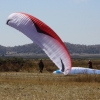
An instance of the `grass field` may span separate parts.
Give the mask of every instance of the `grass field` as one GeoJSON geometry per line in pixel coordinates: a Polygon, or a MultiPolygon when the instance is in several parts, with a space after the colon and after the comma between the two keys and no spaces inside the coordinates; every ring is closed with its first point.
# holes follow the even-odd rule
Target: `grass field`
{"type": "MultiPolygon", "coordinates": [[[[63,74],[57,75],[53,74],[52,72],[56,70],[57,68],[53,62],[52,64],[52,61],[47,59],[43,59],[43,60],[45,67],[43,71],[43,73],[38,73],[39,70],[38,65],[39,60],[30,59],[12,58],[2,58],[4,59],[0,59],[0,100],[100,100],[100,75],[89,75],[85,74],[75,75],[70,75],[64,76],[63,74]]],[[[88,67],[88,59],[72,59],[72,66],[79,67],[88,67]]],[[[92,59],[94,69],[100,69],[100,59],[92,59]]]]}
{"type": "Polygon", "coordinates": [[[0,75],[0,100],[100,100],[100,75],[70,75],[66,76],[62,75],[55,75],[51,73],[47,72],[42,73],[42,74],[37,72],[37,73],[19,72],[1,72],[0,75]]]}

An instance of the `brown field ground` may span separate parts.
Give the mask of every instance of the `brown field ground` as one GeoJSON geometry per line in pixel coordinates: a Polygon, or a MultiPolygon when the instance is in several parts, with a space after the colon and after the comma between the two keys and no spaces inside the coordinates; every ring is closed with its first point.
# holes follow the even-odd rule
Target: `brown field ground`
{"type": "MultiPolygon", "coordinates": [[[[32,60],[24,64],[19,71],[20,72],[10,71],[11,68],[12,70],[12,66],[16,66],[15,68],[20,65],[15,63],[11,64],[9,59],[9,61],[3,63],[3,61],[1,61],[1,68],[4,66],[11,66],[6,69],[10,68],[9,69],[9,70],[3,72],[4,68],[3,70],[1,69],[0,76],[0,100],[100,100],[100,75],[88,75],[84,74],[76,75],[70,75],[64,76],[63,74],[57,75],[53,74],[52,71],[56,70],[56,68],[54,64],[49,61],[45,60],[44,63],[45,63],[45,67],[43,73],[38,73],[38,67],[34,67],[37,65],[38,61],[34,61],[32,60]],[[32,63],[29,63],[30,62],[32,63]],[[51,66],[53,67],[50,67],[51,66]]],[[[88,67],[87,64],[88,61],[86,60],[73,60],[72,62],[73,66],[79,66],[88,67]]],[[[99,66],[99,60],[94,60],[93,63],[93,67],[96,68],[99,66]]]]}
{"type": "Polygon", "coordinates": [[[36,73],[18,72],[3,72],[5,73],[0,73],[0,100],[100,100],[100,75],[66,75],[68,76],[60,75],[55,75],[51,73],[40,73],[42,74],[36,73]]]}

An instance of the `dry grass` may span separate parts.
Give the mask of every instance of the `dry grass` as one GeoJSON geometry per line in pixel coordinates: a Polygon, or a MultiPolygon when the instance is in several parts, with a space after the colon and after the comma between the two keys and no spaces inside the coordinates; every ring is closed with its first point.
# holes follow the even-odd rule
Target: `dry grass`
{"type": "MultiPolygon", "coordinates": [[[[14,71],[18,72],[22,71],[23,72],[35,72],[39,70],[38,67],[39,60],[37,59],[30,59],[16,58],[3,58],[5,59],[0,59],[0,72],[9,72],[14,71]]],[[[45,69],[43,70],[50,72],[52,72],[58,69],[57,67],[51,60],[47,59],[43,59],[44,65],[45,65],[45,69]]],[[[88,65],[88,59],[72,59],[72,66],[79,67],[86,67],[87,69],[88,65]]],[[[100,59],[92,59],[93,67],[93,69],[100,69],[100,59]]]]}
{"type": "Polygon", "coordinates": [[[0,73],[0,100],[100,100],[100,84],[98,80],[95,80],[99,77],[100,77],[99,75],[70,75],[66,76],[62,75],[55,75],[51,73],[47,73],[47,72],[41,74],[37,73],[33,73],[17,72],[19,73],[14,72],[10,72],[6,73],[6,72],[4,73],[0,73]],[[89,81],[87,80],[90,79],[89,81]]]}
{"type": "MultiPolygon", "coordinates": [[[[43,73],[41,74],[38,73],[38,60],[34,60],[30,59],[31,60],[15,59],[7,59],[2,60],[1,58],[0,63],[0,72],[1,70],[0,77],[0,100],[100,100],[100,75],[89,75],[85,74],[75,75],[70,75],[64,76],[63,74],[61,75],[56,75],[52,74],[53,71],[57,69],[57,68],[51,60],[44,60],[45,67],[43,73]],[[12,71],[16,71],[16,67],[17,68],[19,72],[10,72],[12,71]],[[9,72],[4,72],[7,71],[9,72]]],[[[79,66],[88,67],[88,60],[77,59],[73,59],[72,62],[73,66],[79,66]]],[[[99,59],[95,60],[91,60],[93,61],[93,68],[95,68],[100,69],[99,66],[99,59]]]]}

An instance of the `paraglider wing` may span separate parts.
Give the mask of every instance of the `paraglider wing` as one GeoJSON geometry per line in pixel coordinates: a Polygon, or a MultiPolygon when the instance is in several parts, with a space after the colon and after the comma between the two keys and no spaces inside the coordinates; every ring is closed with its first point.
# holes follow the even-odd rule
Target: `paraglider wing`
{"type": "MultiPolygon", "coordinates": [[[[80,67],[72,67],[70,73],[68,74],[100,74],[100,70],[88,68],[80,67]]],[[[56,74],[62,74],[64,73],[60,70],[57,70],[52,73],[56,74]]]]}
{"type": "Polygon", "coordinates": [[[8,25],[18,30],[24,34],[37,44],[42,48],[42,49],[55,64],[57,67],[63,71],[66,76],[70,71],[71,69],[71,58],[67,48],[66,47],[62,41],[56,33],[48,26],[46,24],[35,17],[31,15],[24,13],[12,13],[11,16],[10,14],[6,23],[8,25]]]}

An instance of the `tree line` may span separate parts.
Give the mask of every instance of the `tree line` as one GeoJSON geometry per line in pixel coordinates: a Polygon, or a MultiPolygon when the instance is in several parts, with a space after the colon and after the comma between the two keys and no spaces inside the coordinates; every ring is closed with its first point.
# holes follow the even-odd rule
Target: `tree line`
{"type": "MultiPolygon", "coordinates": [[[[41,54],[45,54],[43,50],[36,44],[34,43],[30,43],[32,44],[20,45],[22,46],[18,45],[20,46],[8,47],[0,46],[0,55],[4,55],[8,52],[12,52],[23,53],[30,53],[41,54]]],[[[73,44],[65,42],[64,42],[66,46],[71,54],[76,53],[80,54],[80,53],[95,54],[100,54],[100,45],[87,45],[73,44]]]]}

